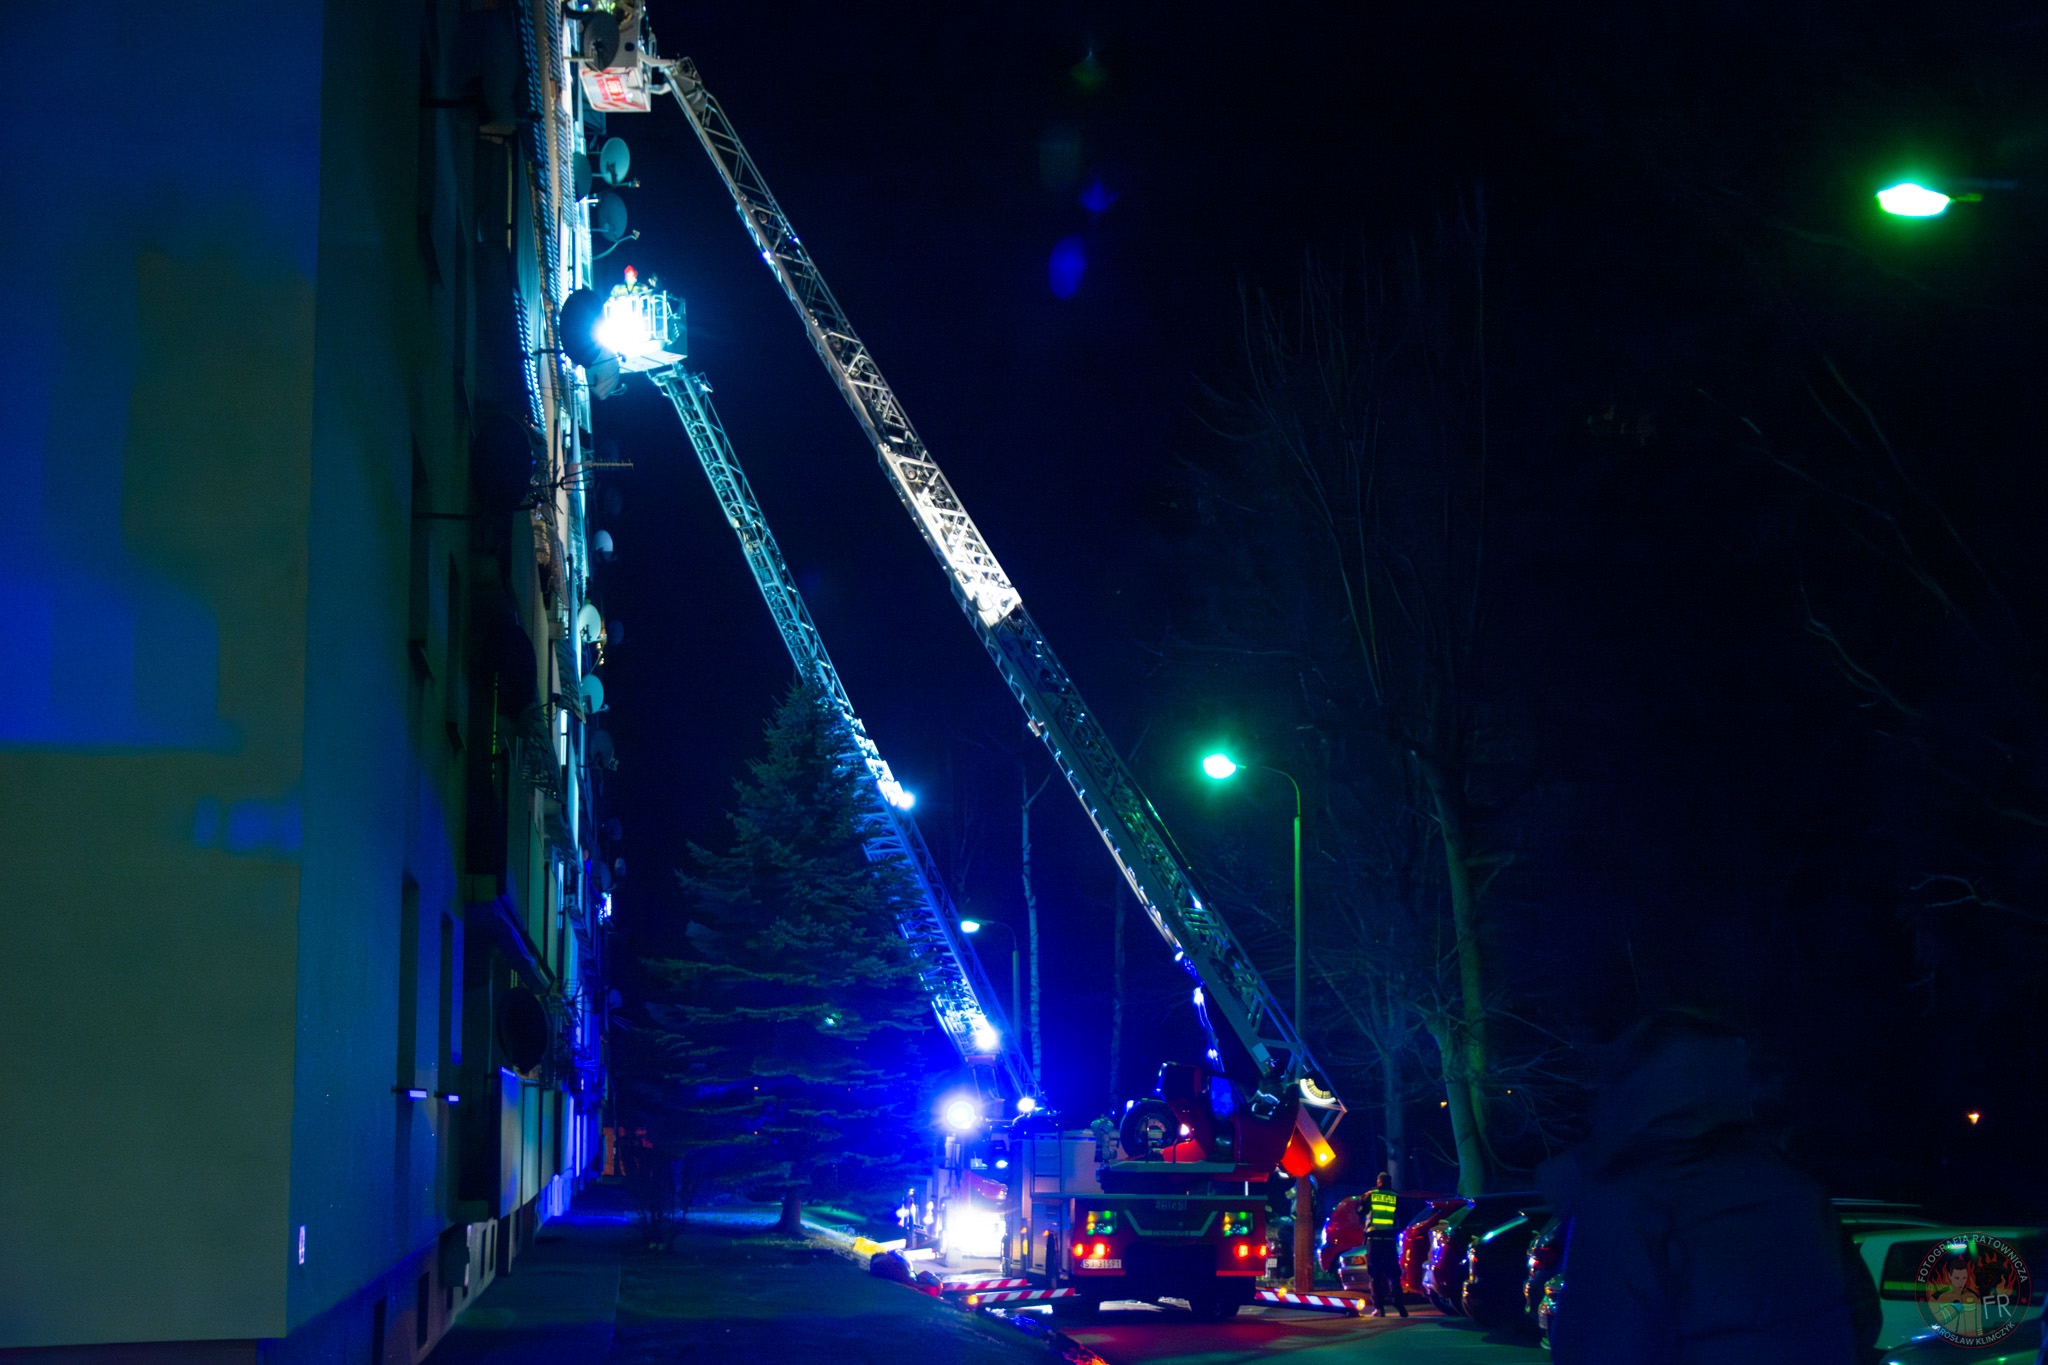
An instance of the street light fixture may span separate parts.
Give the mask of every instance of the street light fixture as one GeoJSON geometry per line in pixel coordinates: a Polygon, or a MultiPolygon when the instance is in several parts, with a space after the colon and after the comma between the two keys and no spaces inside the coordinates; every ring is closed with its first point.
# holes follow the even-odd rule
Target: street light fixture
{"type": "MultiPolygon", "coordinates": [[[[1301,839],[1302,825],[1302,797],[1298,781],[1288,772],[1264,764],[1242,765],[1221,751],[1206,755],[1201,764],[1203,772],[1213,780],[1226,781],[1248,766],[1287,778],[1296,798],[1292,832],[1294,959],[1293,964],[1293,1022],[1298,1036],[1305,1036],[1303,904],[1301,839]]],[[[1298,1292],[1312,1292],[1314,1285],[1313,1241],[1314,1199],[1308,1176],[1296,1180],[1294,1248],[1295,1286],[1298,1292]]]]}
{"type": "Polygon", "coordinates": [[[1882,210],[1892,215],[1906,217],[1933,217],[1944,213],[1953,200],[1951,196],[1910,181],[1896,184],[1878,191],[1876,197],[1882,210]]]}
{"type": "Polygon", "coordinates": [[[1911,181],[1902,181],[1879,190],[1875,196],[1882,210],[1896,217],[1929,218],[1943,215],[1952,204],[1974,204],[1984,202],[1986,192],[2003,192],[2017,190],[2020,183],[2014,179],[1990,179],[1978,177],[1942,177],[1939,189],[1911,181]]]}

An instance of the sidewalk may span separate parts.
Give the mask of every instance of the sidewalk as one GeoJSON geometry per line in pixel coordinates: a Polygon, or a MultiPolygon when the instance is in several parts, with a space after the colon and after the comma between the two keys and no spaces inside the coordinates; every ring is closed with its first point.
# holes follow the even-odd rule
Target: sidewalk
{"type": "Polygon", "coordinates": [[[773,1209],[754,1214],[716,1210],[696,1216],[668,1252],[649,1251],[640,1240],[615,1186],[588,1186],[570,1212],[543,1225],[532,1248],[482,1293],[425,1360],[432,1365],[687,1365],[748,1358],[828,1357],[837,1365],[898,1365],[906,1358],[980,1365],[1044,1365],[1044,1348],[1014,1331],[873,1277],[821,1242],[769,1234],[773,1209]]]}

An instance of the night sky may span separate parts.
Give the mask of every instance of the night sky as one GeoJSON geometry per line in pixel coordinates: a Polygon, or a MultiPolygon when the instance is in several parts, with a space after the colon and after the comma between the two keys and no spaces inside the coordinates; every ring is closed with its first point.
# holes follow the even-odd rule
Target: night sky
{"type": "MultiPolygon", "coordinates": [[[[1254,869],[1284,898],[1285,789],[1200,790],[1193,763],[1218,735],[1300,762],[1292,716],[1257,696],[1204,695],[1187,651],[1204,568],[1183,467],[1215,453],[1216,397],[1240,383],[1241,289],[1290,293],[1302,260],[1385,261],[1464,205],[1486,204],[1498,551],[1485,687],[1510,700],[1516,741],[1492,816],[1514,862],[1495,892],[1496,952],[1519,1006],[1576,1045],[1601,1039],[1650,1005],[1701,993],[1773,1001],[1779,1044],[1818,1109],[1810,1150],[1857,1148],[1838,1192],[2040,1199],[2007,1159],[2042,1119],[2040,827],[1976,809],[2048,811],[2041,685],[2039,402],[2048,169],[2039,14],[2022,6],[1698,5],[1598,14],[1526,7],[737,7],[671,3],[653,11],[662,51],[693,57],[945,471],[1184,847],[1254,869]],[[1911,172],[2019,181],[1928,224],[1880,220],[1871,191],[1911,172]],[[1905,696],[1898,713],[1849,680],[1809,608],[1905,696]],[[1934,912],[1925,877],[1956,868],[2001,907],[1934,912]],[[1964,1107],[1994,1112],[2004,1136],[1954,1130],[1964,1107]]],[[[611,123],[633,150],[632,241],[612,255],[687,300],[690,347],[845,681],[970,914],[1018,922],[1018,754],[1033,788],[1050,771],[674,105],[611,123]]],[[[791,667],[671,411],[644,382],[598,409],[597,427],[634,466],[598,496],[620,550],[595,592],[628,632],[606,667],[629,879],[619,896],[628,950],[654,950],[679,923],[672,869],[690,841],[719,842],[721,808],[791,667]]],[[[1061,784],[1032,811],[1045,934],[1048,1092],[1078,1121],[1106,1107],[1112,865],[1061,784]]],[[[1124,1094],[1195,1037],[1184,994],[1149,928],[1134,921],[1124,1094]]]]}

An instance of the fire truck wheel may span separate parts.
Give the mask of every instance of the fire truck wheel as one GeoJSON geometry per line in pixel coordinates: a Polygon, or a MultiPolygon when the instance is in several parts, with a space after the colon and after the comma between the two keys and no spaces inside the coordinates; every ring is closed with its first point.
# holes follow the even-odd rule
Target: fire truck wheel
{"type": "Polygon", "coordinates": [[[1189,1301],[1192,1316],[1199,1322],[1216,1322],[1225,1321],[1235,1317],[1241,1305],[1234,1295],[1227,1295],[1222,1291],[1212,1289],[1190,1294],[1189,1301]]]}
{"type": "Polygon", "coordinates": [[[1069,1299],[1055,1300],[1052,1304],[1053,1315],[1058,1318],[1071,1321],[1085,1321],[1095,1319],[1101,1311],[1102,1300],[1084,1295],[1069,1299]]]}

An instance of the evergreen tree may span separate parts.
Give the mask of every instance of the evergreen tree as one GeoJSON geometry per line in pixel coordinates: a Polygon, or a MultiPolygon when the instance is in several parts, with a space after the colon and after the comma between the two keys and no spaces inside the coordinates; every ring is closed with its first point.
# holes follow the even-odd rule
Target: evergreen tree
{"type": "Polygon", "coordinates": [[[801,681],[783,700],[766,728],[767,752],[737,784],[731,851],[716,854],[692,844],[690,871],[678,871],[693,922],[686,956],[647,963],[669,992],[652,1010],[663,1079],[655,1120],[666,1147],[750,1191],[783,1200],[780,1228],[796,1231],[803,1200],[897,1179],[918,1165],[930,1138],[923,1103],[923,1056],[932,1014],[919,984],[919,954],[898,930],[898,908],[916,893],[908,872],[892,861],[869,862],[864,843],[881,817],[844,721],[819,688],[801,681]]]}

